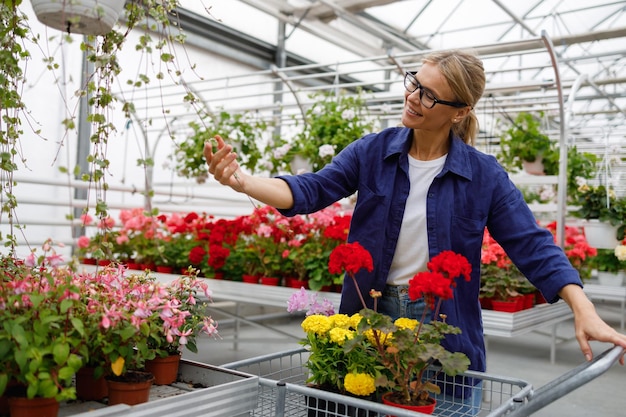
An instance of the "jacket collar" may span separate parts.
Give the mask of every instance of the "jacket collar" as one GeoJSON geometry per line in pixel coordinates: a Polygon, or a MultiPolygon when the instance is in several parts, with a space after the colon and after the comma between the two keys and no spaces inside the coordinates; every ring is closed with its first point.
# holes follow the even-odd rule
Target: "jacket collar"
{"type": "MultiPolygon", "coordinates": [[[[472,173],[469,155],[470,146],[464,143],[458,136],[454,135],[451,130],[449,135],[450,145],[448,155],[442,171],[439,175],[440,177],[449,171],[455,174],[470,180],[472,179],[472,173]]],[[[403,128],[400,134],[396,136],[396,140],[391,141],[388,147],[385,155],[385,159],[395,155],[403,154],[407,155],[411,146],[412,136],[412,130],[409,128],[403,128]]]]}

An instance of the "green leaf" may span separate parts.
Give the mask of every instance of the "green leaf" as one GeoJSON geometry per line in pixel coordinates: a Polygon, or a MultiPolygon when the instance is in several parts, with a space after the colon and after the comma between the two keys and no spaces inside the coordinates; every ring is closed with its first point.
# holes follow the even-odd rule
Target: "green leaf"
{"type": "Polygon", "coordinates": [[[59,370],[58,377],[63,380],[71,380],[76,371],[73,367],[67,366],[63,367],[59,370]]]}
{"type": "Polygon", "coordinates": [[[58,389],[54,382],[50,379],[48,379],[41,382],[38,391],[40,396],[44,398],[53,398],[57,395],[58,391],[58,389]]]}
{"type": "Polygon", "coordinates": [[[3,395],[6,389],[8,382],[9,378],[7,374],[5,373],[0,373],[0,396],[3,395]]]}
{"type": "Polygon", "coordinates": [[[62,300],[60,306],[60,312],[65,315],[72,306],[73,308],[74,302],[75,301],[69,298],[65,298],[67,299],[62,300]]]}
{"type": "Polygon", "coordinates": [[[70,348],[69,343],[65,342],[56,342],[53,348],[53,356],[56,364],[60,365],[66,363],[68,359],[70,352],[70,348]]]}

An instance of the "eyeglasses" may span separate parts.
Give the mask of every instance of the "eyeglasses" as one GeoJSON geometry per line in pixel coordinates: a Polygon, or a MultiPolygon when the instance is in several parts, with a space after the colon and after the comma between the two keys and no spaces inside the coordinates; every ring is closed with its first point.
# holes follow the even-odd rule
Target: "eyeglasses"
{"type": "Polygon", "coordinates": [[[406,72],[404,80],[404,85],[406,89],[409,93],[412,93],[419,89],[419,98],[421,103],[424,107],[429,109],[433,108],[437,104],[447,105],[452,107],[461,108],[469,105],[464,103],[458,102],[454,102],[442,100],[435,97],[430,91],[423,88],[414,75],[418,72],[406,72]]]}

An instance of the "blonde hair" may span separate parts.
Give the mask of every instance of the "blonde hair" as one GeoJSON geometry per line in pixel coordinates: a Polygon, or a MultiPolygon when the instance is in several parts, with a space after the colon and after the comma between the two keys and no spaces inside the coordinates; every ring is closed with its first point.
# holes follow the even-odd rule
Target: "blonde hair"
{"type": "Polygon", "coordinates": [[[455,96],[455,101],[466,103],[472,107],[471,112],[459,123],[455,123],[452,128],[453,132],[460,137],[467,143],[473,145],[479,131],[479,123],[474,108],[479,99],[481,98],[484,92],[486,81],[483,64],[476,54],[471,51],[455,50],[435,52],[428,55],[423,59],[423,63],[429,63],[437,66],[440,72],[446,80],[455,96]]]}

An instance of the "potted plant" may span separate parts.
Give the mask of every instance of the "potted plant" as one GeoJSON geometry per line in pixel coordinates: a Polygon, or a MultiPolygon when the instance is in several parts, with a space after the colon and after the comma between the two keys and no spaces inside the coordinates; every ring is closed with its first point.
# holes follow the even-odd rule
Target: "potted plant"
{"type": "Polygon", "coordinates": [[[207,284],[194,276],[183,276],[167,285],[159,283],[153,276],[146,272],[129,274],[125,266],[112,264],[91,274],[82,275],[83,285],[81,301],[85,307],[84,315],[91,318],[86,329],[89,352],[88,366],[96,367],[95,378],[104,375],[109,384],[109,404],[121,402],[119,396],[127,389],[119,385],[127,382],[143,385],[146,390],[142,397],[130,401],[147,402],[149,389],[154,379],[152,374],[144,371],[146,361],[175,354],[179,358],[181,348],[185,346],[191,351],[197,352],[196,338],[201,332],[216,335],[216,323],[205,314],[205,305],[198,298],[211,299],[207,284]]]}
{"type": "MultiPolygon", "coordinates": [[[[328,317],[321,314],[309,314],[301,324],[307,336],[303,344],[310,347],[311,355],[306,365],[311,371],[309,381],[360,396],[372,395],[378,391],[383,392],[382,402],[404,406],[434,406],[435,401],[429,394],[441,392],[437,381],[440,376],[438,372],[430,373],[428,368],[436,362],[441,365],[443,373],[451,377],[468,369],[469,361],[465,354],[449,352],[440,345],[446,334],[459,334],[459,329],[446,323],[444,317],[437,314],[441,301],[452,297],[452,287],[458,274],[468,281],[472,267],[464,257],[450,251],[443,251],[428,263],[429,271],[416,274],[409,284],[409,297],[414,300],[423,296],[438,318],[428,324],[423,316],[420,321],[406,318],[393,321],[387,316],[365,306],[365,301],[361,299],[364,309],[351,317],[339,314],[328,317]]],[[[371,255],[358,242],[340,244],[331,254],[327,265],[332,273],[345,272],[358,285],[354,274],[362,268],[372,271],[373,267],[371,255]]],[[[370,296],[377,298],[382,294],[371,290],[370,296]]]]}
{"type": "MultiPolygon", "coordinates": [[[[286,142],[288,150],[285,154],[284,161],[290,163],[297,156],[301,156],[309,163],[312,170],[317,171],[324,167],[337,154],[350,143],[373,131],[374,123],[367,111],[366,103],[359,90],[356,95],[349,95],[344,92],[337,93],[327,92],[313,94],[309,97],[315,102],[304,112],[303,119],[304,126],[302,132],[296,135],[292,143],[286,142]]],[[[281,143],[276,143],[275,148],[280,147],[281,143]]]]}
{"type": "Polygon", "coordinates": [[[502,247],[492,238],[487,229],[485,229],[481,254],[481,283],[480,292],[481,302],[484,308],[511,312],[518,311],[521,307],[518,300],[520,294],[517,290],[520,282],[518,278],[522,275],[512,262],[502,247]]]}
{"type": "Polygon", "coordinates": [[[260,170],[257,166],[262,157],[262,149],[259,138],[270,135],[272,125],[249,112],[237,113],[232,114],[224,110],[214,112],[204,113],[200,119],[188,124],[193,133],[177,143],[175,153],[171,156],[175,163],[175,172],[181,177],[194,179],[199,183],[204,183],[208,176],[205,160],[203,156],[204,143],[212,140],[215,135],[220,135],[237,149],[241,165],[253,172],[260,170]]]}
{"type": "Polygon", "coordinates": [[[526,169],[529,173],[537,175],[554,175],[558,170],[559,152],[554,142],[546,135],[540,132],[541,127],[540,118],[544,116],[541,112],[538,119],[532,113],[520,112],[512,122],[512,126],[505,131],[500,141],[500,151],[497,156],[499,161],[507,168],[517,170],[522,169],[526,169]],[[529,163],[538,163],[536,167],[529,166],[529,163]]]}
{"type": "Polygon", "coordinates": [[[0,258],[0,266],[3,272],[0,282],[0,298],[2,306],[0,310],[0,360],[3,365],[0,371],[0,395],[8,389],[9,405],[15,415],[24,407],[29,406],[32,401],[45,402],[52,408],[49,415],[56,416],[60,401],[76,399],[76,393],[73,383],[73,376],[82,366],[89,354],[85,342],[86,332],[79,312],[81,307],[80,298],[81,289],[77,282],[77,277],[68,269],[60,266],[60,257],[55,253],[50,240],[43,244],[43,254],[37,257],[33,251],[26,260],[16,259],[14,255],[5,255],[0,258]]]}
{"type": "Polygon", "coordinates": [[[198,277],[198,271],[192,269],[189,274],[183,275],[164,286],[161,303],[154,309],[148,322],[150,327],[147,344],[141,346],[145,359],[145,369],[155,377],[155,384],[160,385],[170,384],[175,381],[178,373],[178,367],[183,347],[194,353],[198,352],[196,341],[197,336],[201,334],[212,336],[217,335],[217,324],[211,317],[206,315],[207,304],[211,299],[211,293],[206,282],[198,277]]]}
{"type": "Polygon", "coordinates": [[[626,247],[623,242],[612,249],[597,249],[597,255],[590,258],[590,266],[597,270],[598,280],[601,285],[621,286],[626,276],[626,247]]]}
{"type": "Polygon", "coordinates": [[[573,216],[583,219],[587,221],[584,226],[585,234],[590,245],[597,248],[608,249],[613,249],[624,237],[626,229],[626,198],[617,196],[612,188],[601,185],[595,186],[583,183],[579,186],[577,200],[573,203],[579,206],[577,210],[572,212],[573,216]]]}

